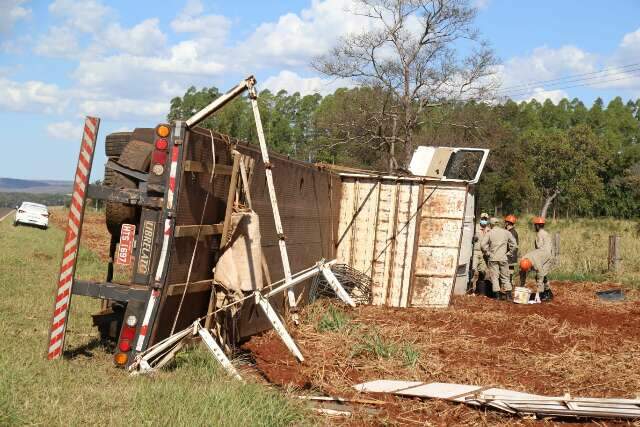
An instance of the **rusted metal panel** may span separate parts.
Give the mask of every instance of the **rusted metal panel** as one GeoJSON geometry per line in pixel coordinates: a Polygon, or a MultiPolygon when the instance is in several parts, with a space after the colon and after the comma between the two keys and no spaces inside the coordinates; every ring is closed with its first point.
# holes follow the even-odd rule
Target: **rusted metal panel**
{"type": "Polygon", "coordinates": [[[416,255],[413,288],[410,305],[417,306],[443,307],[449,305],[457,272],[467,195],[467,184],[441,183],[437,185],[425,185],[424,196],[418,240],[418,246],[416,255]]]}
{"type": "Polygon", "coordinates": [[[438,218],[427,218],[421,222],[418,241],[419,246],[449,247],[452,243],[452,236],[458,236],[463,223],[455,220],[438,218]]]}
{"type": "Polygon", "coordinates": [[[390,263],[389,263],[391,248],[394,242],[393,235],[397,211],[397,192],[398,186],[395,181],[386,181],[382,180],[381,185],[378,212],[378,216],[374,254],[371,277],[375,285],[373,291],[373,304],[378,305],[384,304],[387,291],[390,268],[390,263]]]}
{"type": "Polygon", "coordinates": [[[364,177],[343,177],[342,187],[343,195],[339,228],[342,239],[338,246],[338,262],[344,262],[370,276],[374,282],[373,295],[373,304],[402,307],[408,304],[411,281],[411,269],[414,250],[415,233],[419,207],[418,197],[420,185],[418,181],[388,179],[372,176],[364,177]]]}

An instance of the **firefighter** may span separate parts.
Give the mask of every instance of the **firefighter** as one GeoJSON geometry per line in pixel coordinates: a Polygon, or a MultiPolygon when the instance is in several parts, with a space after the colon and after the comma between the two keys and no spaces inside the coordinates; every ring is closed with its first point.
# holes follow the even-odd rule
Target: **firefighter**
{"type": "MultiPolygon", "coordinates": [[[[505,229],[509,231],[513,236],[515,240],[517,245],[519,246],[519,237],[517,232],[515,228],[515,224],[518,219],[512,214],[508,214],[504,219],[505,225],[505,229]]],[[[509,256],[508,262],[510,273],[510,281],[513,287],[514,283],[513,281],[515,271],[515,267],[518,261],[518,249],[517,246],[510,257],[509,256]]]]}
{"type": "Polygon", "coordinates": [[[544,229],[545,223],[545,217],[534,217],[533,222],[536,233],[535,248],[538,249],[543,249],[549,252],[549,254],[553,255],[553,244],[552,239],[549,233],[544,229]]]}
{"type": "Polygon", "coordinates": [[[489,224],[491,229],[485,236],[481,243],[481,248],[483,253],[488,259],[487,269],[492,285],[493,292],[499,300],[512,300],[512,288],[509,276],[508,259],[517,248],[517,244],[515,239],[511,233],[502,227],[498,227],[499,220],[496,218],[491,218],[489,224]]]}
{"type": "Polygon", "coordinates": [[[547,275],[553,264],[553,243],[550,234],[544,229],[545,221],[545,217],[533,217],[533,223],[536,233],[535,250],[525,255],[523,260],[527,259],[529,263],[525,262],[525,267],[531,264],[529,268],[523,271],[522,261],[520,267],[521,271],[520,276],[520,285],[524,286],[524,280],[529,269],[533,269],[536,273],[536,282],[538,295],[542,301],[549,301],[553,299],[553,294],[548,283],[547,275]]]}
{"type": "Polygon", "coordinates": [[[532,270],[535,272],[535,277],[537,289],[537,294],[540,300],[545,301],[549,301],[554,298],[548,283],[547,276],[552,265],[553,257],[549,252],[541,248],[540,249],[536,249],[524,255],[520,261],[519,265],[520,271],[520,286],[525,286],[527,273],[532,270]]]}
{"type": "Polygon", "coordinates": [[[476,224],[475,228],[475,232],[473,240],[473,254],[471,274],[471,290],[476,292],[478,282],[485,280],[486,274],[486,263],[481,248],[481,241],[489,231],[488,223],[489,215],[485,212],[481,213],[479,223],[476,224]]]}

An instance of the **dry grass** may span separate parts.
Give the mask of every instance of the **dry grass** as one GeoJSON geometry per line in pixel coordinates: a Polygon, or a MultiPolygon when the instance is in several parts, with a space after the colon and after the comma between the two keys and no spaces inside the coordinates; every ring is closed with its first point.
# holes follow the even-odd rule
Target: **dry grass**
{"type": "MultiPolygon", "coordinates": [[[[254,348],[265,346],[270,354],[256,353],[257,365],[272,382],[306,388],[315,392],[346,396],[356,396],[352,386],[357,383],[379,379],[396,379],[503,386],[517,390],[550,395],[561,395],[566,392],[586,396],[634,397],[640,389],[640,373],[635,366],[640,355],[640,335],[638,291],[629,291],[626,303],[606,303],[594,298],[593,292],[609,286],[590,283],[552,283],[557,296],[553,303],[534,306],[522,306],[494,301],[481,297],[464,297],[456,299],[454,307],[445,310],[393,309],[378,307],[360,307],[354,310],[333,306],[323,300],[304,310],[302,325],[294,335],[307,361],[297,366],[272,332],[254,339],[254,348]],[[328,330],[319,326],[328,312],[343,311],[341,328],[328,330]],[[407,347],[415,360],[408,364],[407,347]]],[[[348,422],[353,424],[424,425],[526,425],[534,422],[448,403],[374,396],[387,401],[382,415],[374,417],[362,414],[348,422]]]]}

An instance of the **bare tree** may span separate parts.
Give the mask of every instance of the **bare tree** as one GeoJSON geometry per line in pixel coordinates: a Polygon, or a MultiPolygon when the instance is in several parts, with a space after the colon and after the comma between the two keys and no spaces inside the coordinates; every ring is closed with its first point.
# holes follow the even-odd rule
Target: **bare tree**
{"type": "Polygon", "coordinates": [[[473,25],[477,10],[469,4],[469,0],[355,0],[353,13],[367,17],[370,25],[363,32],[346,36],[326,55],[316,58],[312,64],[315,69],[329,76],[354,80],[358,85],[373,87],[383,90],[387,98],[371,120],[379,124],[387,123],[386,131],[381,133],[378,125],[370,128],[371,138],[363,138],[363,141],[372,141],[385,146],[389,154],[390,169],[395,168],[399,161],[405,166],[414,148],[413,135],[424,119],[426,109],[431,106],[458,100],[483,99],[494,86],[491,77],[495,63],[493,51],[480,37],[473,25]]]}

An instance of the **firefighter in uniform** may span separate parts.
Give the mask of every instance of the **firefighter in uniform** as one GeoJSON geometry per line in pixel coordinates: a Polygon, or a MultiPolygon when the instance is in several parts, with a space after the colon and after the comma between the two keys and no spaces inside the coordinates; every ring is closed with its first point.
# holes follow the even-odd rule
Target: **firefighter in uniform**
{"type": "Polygon", "coordinates": [[[498,218],[491,218],[489,222],[491,228],[489,232],[483,239],[481,243],[481,248],[488,261],[487,265],[487,269],[492,285],[493,290],[499,300],[512,300],[512,288],[509,276],[508,260],[517,246],[515,239],[511,233],[505,229],[498,226],[498,218]]]}
{"type": "Polygon", "coordinates": [[[485,280],[486,274],[486,263],[481,248],[481,241],[489,231],[488,221],[490,216],[486,213],[481,213],[479,223],[476,224],[475,228],[475,232],[473,240],[473,254],[471,274],[471,290],[475,292],[476,291],[478,282],[485,280]]]}
{"type": "MultiPolygon", "coordinates": [[[[515,240],[517,245],[519,246],[519,237],[517,232],[515,228],[515,224],[517,219],[512,213],[504,218],[505,224],[505,229],[509,231],[513,236],[515,240]]],[[[514,277],[515,267],[518,261],[518,248],[516,247],[512,254],[508,259],[509,268],[510,272],[510,281],[513,288],[514,284],[514,277]]]]}
{"type": "Polygon", "coordinates": [[[524,287],[527,273],[531,270],[535,271],[536,277],[537,292],[542,301],[549,301],[553,299],[553,294],[548,283],[547,275],[553,265],[554,258],[553,251],[553,244],[551,236],[544,228],[545,222],[545,218],[536,216],[533,220],[534,227],[536,231],[535,250],[528,253],[523,256],[520,262],[520,285],[524,287]]]}

